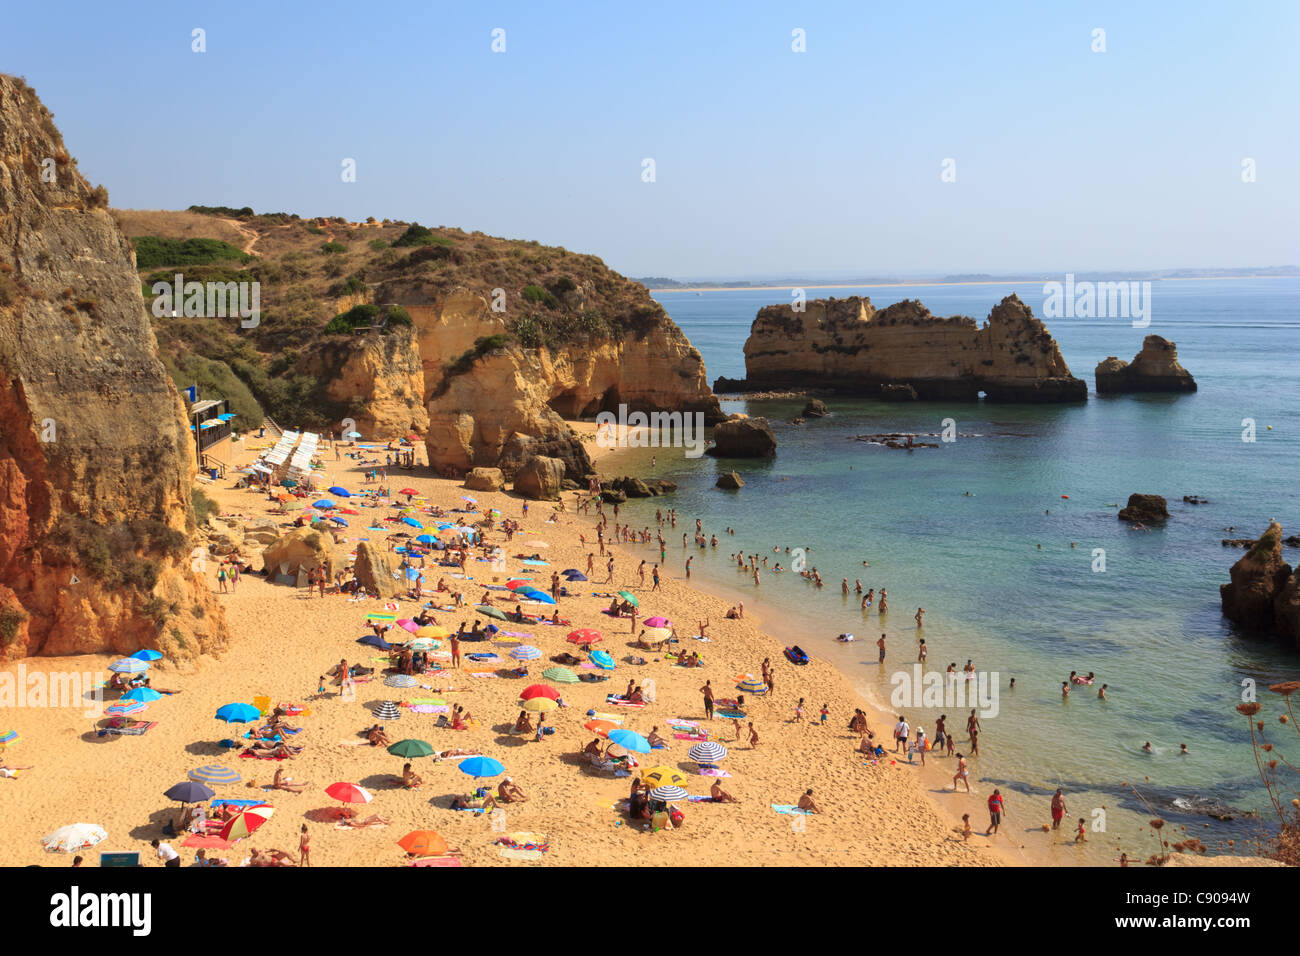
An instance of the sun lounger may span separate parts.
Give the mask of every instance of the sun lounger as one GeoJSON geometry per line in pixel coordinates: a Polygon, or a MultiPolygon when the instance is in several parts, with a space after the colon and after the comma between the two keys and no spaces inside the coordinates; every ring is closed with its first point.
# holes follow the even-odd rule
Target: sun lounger
{"type": "Polygon", "coordinates": [[[149,721],[116,728],[111,727],[105,729],[104,733],[112,735],[129,735],[136,736],[143,735],[157,725],[157,721],[149,721]]]}

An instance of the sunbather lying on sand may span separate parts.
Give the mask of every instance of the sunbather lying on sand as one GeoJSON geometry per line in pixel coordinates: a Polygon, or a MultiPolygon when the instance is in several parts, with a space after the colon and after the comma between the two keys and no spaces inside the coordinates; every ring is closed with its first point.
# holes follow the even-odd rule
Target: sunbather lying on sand
{"type": "Polygon", "coordinates": [[[363,820],[343,820],[337,825],[346,828],[364,828],[381,826],[385,826],[391,823],[389,819],[381,817],[376,813],[363,820]]]}
{"type": "Polygon", "coordinates": [[[483,809],[495,809],[497,805],[496,800],[489,794],[483,797],[472,796],[468,797],[459,795],[452,798],[451,809],[456,810],[483,809]]]}
{"type": "Polygon", "coordinates": [[[478,751],[468,750],[458,748],[454,748],[440,752],[435,755],[435,761],[447,758],[462,756],[478,756],[482,753],[478,751]]]}
{"type": "Polygon", "coordinates": [[[284,851],[276,849],[261,851],[253,849],[247,865],[255,867],[280,866],[289,866],[296,863],[296,859],[284,851]]]}

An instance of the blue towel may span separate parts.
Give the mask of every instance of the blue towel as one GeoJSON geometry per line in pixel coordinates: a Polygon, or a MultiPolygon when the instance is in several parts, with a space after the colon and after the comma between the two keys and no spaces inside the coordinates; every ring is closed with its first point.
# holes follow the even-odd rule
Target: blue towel
{"type": "Polygon", "coordinates": [[[262,800],[250,799],[215,798],[210,802],[210,806],[215,807],[225,805],[246,807],[266,803],[262,800]]]}

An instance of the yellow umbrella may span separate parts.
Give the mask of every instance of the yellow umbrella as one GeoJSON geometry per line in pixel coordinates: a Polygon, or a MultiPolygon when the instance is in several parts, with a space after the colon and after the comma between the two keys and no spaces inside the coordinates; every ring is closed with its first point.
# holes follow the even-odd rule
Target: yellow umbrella
{"type": "Polygon", "coordinates": [[[416,630],[415,635],[418,638],[442,639],[450,636],[451,632],[445,628],[437,625],[426,625],[416,630]]]}
{"type": "Polygon", "coordinates": [[[522,710],[539,713],[549,712],[558,709],[558,703],[550,698],[539,696],[522,702],[520,706],[522,710]]]}
{"type": "Polygon", "coordinates": [[[642,771],[642,780],[653,787],[666,786],[683,786],[688,780],[681,772],[666,766],[661,765],[642,771]]]}
{"type": "Polygon", "coordinates": [[[645,638],[648,640],[662,640],[671,636],[671,629],[659,627],[647,627],[645,630],[645,638]]]}

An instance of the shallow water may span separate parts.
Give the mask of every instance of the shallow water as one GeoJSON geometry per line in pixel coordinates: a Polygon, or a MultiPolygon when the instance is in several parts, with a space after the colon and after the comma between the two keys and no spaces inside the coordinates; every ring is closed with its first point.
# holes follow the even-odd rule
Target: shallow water
{"type": "MultiPolygon", "coordinates": [[[[1256,537],[1274,516],[1292,533],[1300,531],[1300,494],[1289,480],[1300,450],[1295,413],[1300,400],[1300,279],[1156,282],[1150,329],[1133,329],[1128,319],[1057,319],[1047,321],[1073,371],[1092,385],[1092,368],[1109,354],[1131,360],[1148,331],[1172,339],[1201,389],[1192,395],[1096,397],[1077,407],[827,400],[832,416],[792,427],[800,401],[724,402],[724,409],[768,416],[779,441],[773,462],[689,460],[668,449],[628,451],[618,468],[640,475],[657,456],[656,474],[678,480],[678,527],[669,539],[669,570],[680,574],[684,557],[680,536],[698,515],[720,539],[718,550],[690,548],[694,573],[734,593],[813,654],[831,659],[882,705],[891,701],[890,677],[916,660],[915,609],[924,605],[930,670],[972,659],[978,670],[997,674],[998,714],[986,718],[973,777],[986,793],[994,784],[1030,796],[1044,821],[1051,790],[1065,786],[1073,817],[1107,807],[1107,835],[1094,834],[1088,852],[1095,863],[1115,855],[1102,843],[1120,840],[1131,855],[1150,853],[1154,843],[1135,828],[1151,815],[1125,783],[1135,784],[1151,807],[1205,840],[1247,838],[1256,823],[1222,824],[1188,809],[1208,804],[1266,808],[1243,718],[1234,712],[1247,678],[1263,685],[1300,676],[1300,657],[1273,642],[1237,634],[1219,612],[1218,586],[1242,551],[1220,546],[1222,537],[1256,537]],[[738,548],[777,560],[772,547],[805,547],[826,584],[820,591],[795,574],[763,572],[758,589],[727,557],[738,548]],[[1163,494],[1172,514],[1164,528],[1141,532],[1116,519],[1116,508],[1134,491],[1163,494]],[[857,435],[882,432],[940,433],[945,418],[954,419],[958,440],[933,448],[898,451],[854,440],[857,435]],[[861,613],[856,596],[840,597],[840,580],[888,591],[890,614],[861,613]],[[1109,685],[1107,703],[1082,686],[1063,701],[1060,686],[1073,669],[1109,685]],[[713,489],[717,472],[735,468],[748,484],[737,493],[713,489]],[[877,666],[874,638],[888,633],[887,667],[877,666]],[[1243,442],[1243,418],[1256,422],[1256,442],[1243,442]],[[1183,504],[1184,494],[1208,497],[1207,505],[1183,504]],[[840,632],[856,633],[856,644],[835,643],[840,632]]],[[[655,294],[705,357],[710,375],[743,376],[742,345],[758,306],[790,299],[775,291],[655,294]]],[[[938,314],[967,313],[980,319],[1010,290],[1042,313],[1042,285],[816,290],[815,295],[871,294],[878,307],[906,297],[919,298],[938,314]]],[[[667,499],[629,503],[622,516],[644,527],[667,499]]],[[[908,706],[908,718],[931,728],[939,711],[908,706]]],[[[950,706],[950,725],[965,725],[950,706]]]]}

